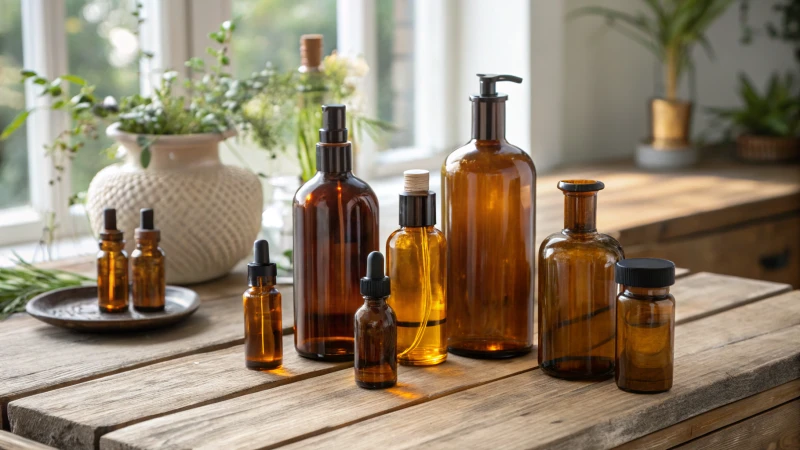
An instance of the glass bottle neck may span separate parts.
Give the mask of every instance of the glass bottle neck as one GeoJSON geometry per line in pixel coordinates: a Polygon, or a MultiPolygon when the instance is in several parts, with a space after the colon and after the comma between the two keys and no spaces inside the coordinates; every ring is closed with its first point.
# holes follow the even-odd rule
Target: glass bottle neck
{"type": "Polygon", "coordinates": [[[258,276],[250,279],[249,282],[250,290],[255,293],[266,292],[271,290],[275,286],[276,282],[275,277],[268,277],[258,276]]]}
{"type": "Polygon", "coordinates": [[[500,101],[472,101],[472,139],[479,140],[505,140],[505,100],[500,101]]]}
{"type": "Polygon", "coordinates": [[[151,239],[138,239],[136,242],[136,248],[141,250],[145,250],[154,251],[158,249],[158,245],[159,241],[151,239]]]}
{"type": "Polygon", "coordinates": [[[564,227],[566,231],[572,232],[583,233],[596,232],[596,210],[597,192],[586,192],[576,193],[570,192],[565,194],[564,211],[564,227]]]}
{"type": "Polygon", "coordinates": [[[623,286],[623,295],[636,298],[651,297],[659,298],[663,298],[669,296],[669,287],[649,288],[636,287],[628,286],[623,286]]]}
{"type": "Polygon", "coordinates": [[[372,307],[377,307],[381,306],[386,305],[386,304],[388,297],[372,297],[364,296],[365,305],[372,307]]]}

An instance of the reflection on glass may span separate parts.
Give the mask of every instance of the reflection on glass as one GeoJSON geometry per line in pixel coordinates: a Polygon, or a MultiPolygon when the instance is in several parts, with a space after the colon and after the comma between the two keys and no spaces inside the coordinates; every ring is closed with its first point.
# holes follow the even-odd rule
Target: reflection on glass
{"type": "MultiPolygon", "coordinates": [[[[22,40],[21,7],[20,0],[0,0],[0,130],[5,128],[25,106],[24,90],[20,80],[19,73],[22,68],[23,57],[22,40]]],[[[26,133],[24,129],[19,129],[10,139],[0,142],[0,209],[28,204],[29,199],[29,189],[26,133]]]]}

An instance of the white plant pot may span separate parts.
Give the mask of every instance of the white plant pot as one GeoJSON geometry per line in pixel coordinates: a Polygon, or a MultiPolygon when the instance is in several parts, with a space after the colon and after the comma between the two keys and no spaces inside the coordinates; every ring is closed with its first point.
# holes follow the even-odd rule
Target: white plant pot
{"type": "Polygon", "coordinates": [[[141,208],[154,208],[155,224],[161,231],[161,246],[166,255],[166,279],[169,284],[187,284],[205,281],[225,275],[249,253],[260,229],[263,197],[260,181],[254,173],[245,169],[224,165],[220,162],[218,143],[236,133],[163,136],[145,136],[150,143],[151,159],[146,170],[141,166],[140,159],[142,150],[137,143],[137,135],[120,131],[117,124],[112,124],[105,132],[125,149],[125,161],[104,168],[92,180],[87,195],[87,209],[92,227],[97,234],[103,228],[102,217],[104,207],[116,208],[118,228],[125,233],[128,254],[134,249],[133,231],[139,225],[139,212],[141,208]]]}

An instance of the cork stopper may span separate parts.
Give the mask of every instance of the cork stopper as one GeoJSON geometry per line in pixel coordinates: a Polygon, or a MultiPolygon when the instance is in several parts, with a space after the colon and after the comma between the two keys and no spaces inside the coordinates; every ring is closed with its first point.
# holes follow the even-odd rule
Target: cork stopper
{"type": "Polygon", "coordinates": [[[300,43],[300,49],[301,65],[307,67],[319,67],[322,61],[323,45],[323,36],[320,34],[306,34],[301,36],[300,43]]]}
{"type": "Polygon", "coordinates": [[[425,170],[414,169],[412,170],[408,170],[404,172],[404,192],[429,192],[429,180],[430,176],[429,171],[425,170]]]}

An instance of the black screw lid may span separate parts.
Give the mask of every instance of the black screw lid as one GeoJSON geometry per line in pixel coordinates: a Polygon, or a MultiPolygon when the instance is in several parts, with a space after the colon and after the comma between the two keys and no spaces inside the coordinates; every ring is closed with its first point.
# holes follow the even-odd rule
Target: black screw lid
{"type": "Polygon", "coordinates": [[[384,256],[378,251],[373,251],[368,255],[367,262],[367,269],[366,276],[361,279],[360,284],[361,295],[366,297],[381,298],[388,297],[391,292],[390,278],[384,275],[384,256]]]}
{"type": "Polygon", "coordinates": [[[250,287],[259,284],[257,278],[273,278],[273,283],[277,273],[277,268],[275,263],[270,263],[269,252],[269,246],[268,241],[262,239],[254,242],[254,261],[248,264],[248,280],[250,287]]]}
{"type": "Polygon", "coordinates": [[[617,262],[615,268],[616,283],[626,286],[646,288],[657,288],[670,286],[674,284],[675,280],[675,267],[674,263],[668,260],[655,258],[631,258],[617,262]]]}

